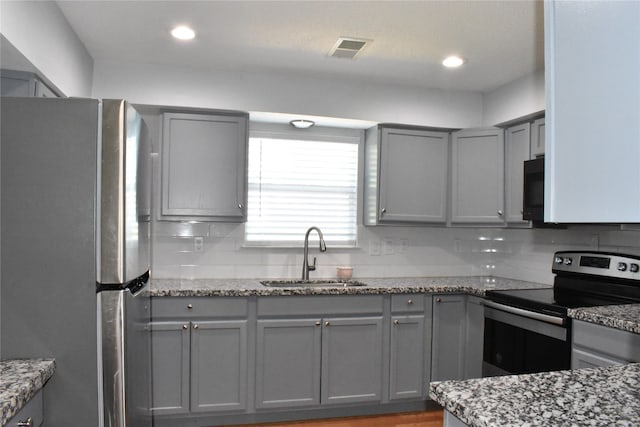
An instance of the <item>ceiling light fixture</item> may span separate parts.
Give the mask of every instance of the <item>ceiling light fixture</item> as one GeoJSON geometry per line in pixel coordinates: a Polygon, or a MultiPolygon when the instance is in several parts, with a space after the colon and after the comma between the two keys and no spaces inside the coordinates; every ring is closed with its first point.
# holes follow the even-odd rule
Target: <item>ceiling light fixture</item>
{"type": "Polygon", "coordinates": [[[195,32],[190,28],[186,26],[178,26],[171,30],[171,35],[175,38],[181,40],[190,40],[194,38],[195,36],[195,32]]]}
{"type": "Polygon", "coordinates": [[[307,129],[315,125],[315,121],[301,119],[298,119],[290,121],[290,124],[294,127],[300,129],[307,129]]]}
{"type": "Polygon", "coordinates": [[[455,68],[459,67],[465,63],[465,60],[458,56],[452,55],[453,56],[449,56],[442,61],[442,65],[448,68],[455,68]]]}

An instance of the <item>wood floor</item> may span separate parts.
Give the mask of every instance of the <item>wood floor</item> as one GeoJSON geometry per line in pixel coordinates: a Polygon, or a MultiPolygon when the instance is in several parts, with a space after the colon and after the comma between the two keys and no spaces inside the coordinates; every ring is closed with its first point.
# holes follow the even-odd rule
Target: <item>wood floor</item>
{"type": "Polygon", "coordinates": [[[416,412],[362,417],[357,417],[339,418],[320,420],[300,421],[277,423],[256,424],[243,426],[244,427],[443,427],[443,410],[431,410],[429,411],[416,412]]]}

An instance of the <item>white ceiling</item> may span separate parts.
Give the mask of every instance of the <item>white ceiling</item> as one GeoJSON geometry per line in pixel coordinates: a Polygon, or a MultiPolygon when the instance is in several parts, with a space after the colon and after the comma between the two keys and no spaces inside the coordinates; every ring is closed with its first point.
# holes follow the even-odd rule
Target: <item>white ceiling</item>
{"type": "Polygon", "coordinates": [[[364,1],[321,1],[305,0],[285,1],[213,0],[207,1],[58,1],[60,8],[79,37],[95,60],[105,60],[180,65],[224,70],[297,72],[319,76],[363,79],[367,81],[435,88],[488,91],[543,67],[543,0],[364,1]],[[332,58],[327,54],[341,35],[374,40],[356,60],[332,58]],[[178,24],[188,24],[197,32],[196,40],[180,43],[169,36],[169,29],[178,24]],[[443,58],[453,53],[466,57],[467,63],[462,69],[444,69],[440,64],[443,58]]]}

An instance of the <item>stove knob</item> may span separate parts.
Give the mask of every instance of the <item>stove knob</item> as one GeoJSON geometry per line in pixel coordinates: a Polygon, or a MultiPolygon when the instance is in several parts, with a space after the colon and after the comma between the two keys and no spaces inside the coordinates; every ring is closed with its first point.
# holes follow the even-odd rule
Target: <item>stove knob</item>
{"type": "Polygon", "coordinates": [[[630,265],[630,269],[629,267],[630,272],[635,273],[639,272],[640,270],[640,266],[638,264],[634,263],[633,263],[631,264],[630,265]]]}
{"type": "Polygon", "coordinates": [[[572,258],[568,257],[564,259],[564,264],[567,265],[572,265],[572,258]]]}
{"type": "Polygon", "coordinates": [[[619,262],[617,266],[617,269],[622,272],[626,271],[627,269],[627,264],[623,262],[619,262]]]}
{"type": "Polygon", "coordinates": [[[554,260],[554,263],[557,264],[562,264],[563,262],[564,261],[562,257],[556,256],[554,260]]]}

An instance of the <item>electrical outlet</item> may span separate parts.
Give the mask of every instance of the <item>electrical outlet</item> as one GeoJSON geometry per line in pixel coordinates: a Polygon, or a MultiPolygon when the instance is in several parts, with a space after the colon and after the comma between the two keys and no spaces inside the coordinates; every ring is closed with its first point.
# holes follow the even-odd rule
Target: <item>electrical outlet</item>
{"type": "Polygon", "coordinates": [[[382,244],[382,251],[383,255],[393,255],[394,253],[394,248],[393,241],[394,240],[386,238],[388,239],[383,239],[382,244]]]}
{"type": "Polygon", "coordinates": [[[370,240],[369,243],[369,255],[372,256],[380,256],[381,254],[381,242],[378,240],[370,240]]]}
{"type": "Polygon", "coordinates": [[[194,251],[197,252],[203,252],[204,248],[204,238],[201,236],[198,236],[194,237],[194,251]]]}

